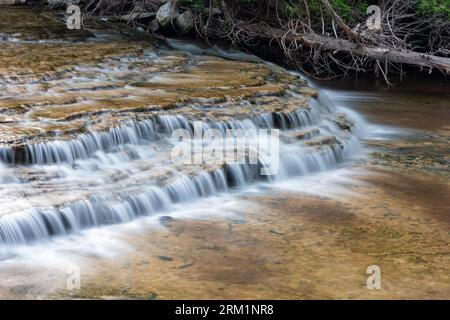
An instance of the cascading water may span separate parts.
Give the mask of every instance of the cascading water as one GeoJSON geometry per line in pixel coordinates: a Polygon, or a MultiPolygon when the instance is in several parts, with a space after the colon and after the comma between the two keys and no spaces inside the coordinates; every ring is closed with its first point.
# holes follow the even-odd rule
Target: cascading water
{"type": "MultiPolygon", "coordinates": [[[[355,122],[338,112],[330,99],[321,92],[316,99],[307,99],[295,83],[280,89],[275,86],[262,87],[256,95],[238,92],[234,98],[218,99],[194,99],[167,109],[141,110],[131,119],[116,121],[102,129],[95,125],[90,127],[85,122],[83,129],[68,130],[66,134],[48,134],[45,140],[38,134],[29,139],[17,140],[0,148],[0,196],[3,200],[3,209],[0,218],[0,248],[24,245],[105,225],[125,223],[141,217],[164,212],[169,213],[174,205],[241,190],[250,185],[297,177],[331,169],[345,162],[360,147],[355,122]],[[193,135],[197,121],[202,121],[202,130],[214,129],[219,131],[225,139],[228,130],[242,130],[248,137],[242,143],[257,139],[253,134],[259,129],[280,129],[280,165],[276,174],[267,176],[261,174],[261,169],[267,165],[264,151],[258,154],[257,163],[233,163],[185,165],[171,158],[174,143],[170,138],[177,129],[184,129],[193,135]]],[[[138,58],[122,58],[109,61],[95,67],[76,66],[72,79],[65,78],[48,80],[52,87],[44,95],[59,98],[64,87],[80,87],[87,102],[93,101],[90,93],[100,86],[106,88],[104,94],[113,97],[122,94],[134,103],[137,98],[154,92],[139,87],[152,86],[163,77],[143,75],[132,64],[152,68],[156,61],[171,60],[172,51],[156,55],[147,53],[138,58]],[[121,88],[114,95],[110,94],[108,82],[114,87],[130,77],[145,80],[143,84],[121,88]]],[[[36,103],[35,109],[27,110],[23,122],[32,129],[36,126],[56,126],[71,126],[73,121],[87,116],[76,113],[54,119],[46,113],[47,109],[36,103]],[[41,121],[45,114],[50,120],[41,121]]],[[[189,56],[180,60],[188,65],[187,70],[193,65],[203,66],[207,63],[226,63],[216,58],[189,56]]],[[[22,89],[23,84],[10,84],[3,96],[5,103],[9,103],[14,90],[26,90],[31,96],[40,90],[30,86],[22,89]]],[[[57,103],[44,101],[43,105],[49,108],[61,108],[57,103]]],[[[174,85],[170,82],[167,87],[154,89],[164,93],[174,85]]],[[[72,95],[62,100],[68,106],[72,106],[72,95]]],[[[183,85],[184,77],[172,80],[177,85],[183,85]]],[[[249,88],[259,85],[249,77],[249,88]]],[[[173,65],[174,73],[180,72],[178,64],[173,65]]],[[[196,143],[195,137],[187,143],[196,143]]],[[[242,90],[240,85],[233,90],[242,90]]],[[[85,105],[77,106],[82,111],[85,105]]],[[[227,86],[219,85],[220,90],[227,86]]]]}
{"type": "MultiPolygon", "coordinates": [[[[247,185],[268,178],[260,175],[260,165],[230,164],[210,172],[201,171],[191,176],[183,175],[176,177],[174,181],[162,186],[147,187],[146,180],[142,181],[142,190],[135,193],[126,191],[90,196],[86,199],[58,206],[31,209],[5,215],[0,218],[0,242],[4,245],[18,245],[79,231],[83,229],[104,225],[128,222],[141,216],[145,216],[158,212],[170,210],[170,206],[176,203],[190,201],[224,192],[232,188],[241,188],[247,185]]],[[[107,153],[116,151],[118,146],[125,145],[135,149],[135,154],[140,154],[139,148],[146,148],[146,143],[154,139],[162,139],[161,135],[168,135],[178,128],[190,128],[194,125],[181,116],[161,116],[157,120],[153,119],[125,124],[124,126],[104,132],[92,132],[72,141],[57,141],[39,145],[28,145],[29,160],[26,164],[34,165],[41,170],[46,170],[45,165],[56,164],[63,166],[74,163],[78,160],[100,162],[94,174],[104,177],[108,171],[100,156],[95,159],[95,152],[107,153]]],[[[344,161],[347,155],[358,143],[356,137],[343,135],[341,139],[333,145],[324,145],[311,151],[305,146],[284,144],[279,173],[272,179],[281,179],[330,169],[344,161]]],[[[323,120],[321,123],[316,113],[313,121],[303,111],[286,115],[279,113],[272,115],[266,114],[247,120],[224,122],[210,122],[207,127],[221,130],[241,128],[248,129],[251,123],[254,130],[260,126],[272,128],[295,129],[306,128],[314,123],[325,132],[336,132],[340,130],[331,121],[323,120]]],[[[90,169],[81,161],[73,171],[80,170],[87,174],[90,169]]],[[[145,161],[145,154],[136,159],[145,161]]],[[[134,166],[129,162],[128,171],[134,166]]]]}

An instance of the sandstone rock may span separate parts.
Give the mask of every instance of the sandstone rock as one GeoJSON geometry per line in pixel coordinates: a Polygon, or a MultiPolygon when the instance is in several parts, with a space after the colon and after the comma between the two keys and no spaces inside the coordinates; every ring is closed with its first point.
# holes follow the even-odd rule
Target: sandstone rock
{"type": "Polygon", "coordinates": [[[309,141],[305,143],[310,146],[331,145],[336,145],[340,146],[341,144],[337,139],[335,136],[323,136],[319,138],[312,141],[309,141]]]}
{"type": "Polygon", "coordinates": [[[332,120],[341,128],[339,129],[351,131],[352,125],[353,124],[349,123],[346,119],[334,119],[336,120],[332,120]]]}
{"type": "Polygon", "coordinates": [[[312,129],[314,130],[309,130],[299,131],[294,133],[294,137],[298,140],[304,140],[309,139],[312,137],[320,134],[320,131],[317,129],[312,129]]]}
{"type": "Polygon", "coordinates": [[[158,22],[161,26],[165,27],[169,26],[172,22],[174,20],[179,16],[179,13],[175,5],[172,1],[167,2],[167,3],[160,7],[157,13],[156,18],[158,22]]]}
{"type": "Polygon", "coordinates": [[[190,31],[194,26],[194,17],[191,11],[188,10],[182,14],[177,17],[176,22],[176,26],[180,33],[186,33],[190,31]]]}
{"type": "Polygon", "coordinates": [[[319,94],[319,92],[315,89],[308,86],[304,86],[299,89],[299,93],[310,96],[310,97],[314,98],[318,98],[319,94]]]}

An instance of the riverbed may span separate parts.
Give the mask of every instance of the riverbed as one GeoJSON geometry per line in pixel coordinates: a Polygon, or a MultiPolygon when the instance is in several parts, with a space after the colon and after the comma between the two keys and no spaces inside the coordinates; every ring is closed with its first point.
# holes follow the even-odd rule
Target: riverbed
{"type": "MultiPolygon", "coordinates": [[[[3,85],[0,90],[2,148],[1,153],[0,298],[58,299],[62,298],[199,299],[444,299],[450,298],[449,134],[450,106],[449,83],[436,80],[427,84],[412,80],[392,88],[370,81],[318,82],[239,52],[172,40],[161,42],[138,35],[118,35],[108,29],[92,29],[90,34],[68,34],[56,39],[49,35],[61,34],[58,23],[36,32],[5,30],[0,55],[3,85]],[[281,133],[281,172],[269,179],[261,179],[254,166],[207,163],[187,166],[169,157],[173,144],[169,134],[178,129],[192,130],[195,120],[217,130],[279,129],[281,133]],[[367,266],[378,265],[381,270],[381,289],[367,289],[367,266]]],[[[31,14],[14,8],[14,16],[31,14]]]]}

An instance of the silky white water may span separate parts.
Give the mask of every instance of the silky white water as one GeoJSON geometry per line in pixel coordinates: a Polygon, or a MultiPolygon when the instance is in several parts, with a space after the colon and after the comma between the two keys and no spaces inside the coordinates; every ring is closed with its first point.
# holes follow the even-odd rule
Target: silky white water
{"type": "MultiPolygon", "coordinates": [[[[324,181],[311,179],[316,174],[341,176],[341,168],[351,166],[351,162],[365,154],[361,142],[368,124],[356,113],[341,106],[336,106],[327,94],[321,92],[317,99],[313,99],[309,107],[287,112],[255,110],[248,114],[239,114],[223,119],[215,115],[223,110],[234,110],[227,104],[203,104],[199,102],[190,107],[198,112],[183,116],[183,109],[168,112],[160,111],[151,116],[131,120],[103,131],[91,130],[65,139],[29,144],[23,149],[19,150],[5,146],[0,149],[0,197],[2,201],[2,212],[0,216],[0,250],[5,261],[12,257],[54,246],[60,250],[76,240],[78,247],[89,252],[89,234],[103,233],[110,228],[118,228],[122,225],[140,224],[153,217],[178,215],[182,217],[196,216],[204,204],[209,212],[211,207],[221,203],[224,197],[239,198],[239,194],[247,192],[267,192],[269,186],[285,188],[297,180],[303,182],[292,189],[298,191],[304,188],[332,194],[334,179],[324,181]],[[258,164],[204,164],[188,167],[170,156],[174,146],[171,136],[177,129],[184,129],[193,134],[194,122],[203,120],[203,130],[215,129],[224,134],[228,130],[242,130],[250,134],[260,129],[280,129],[280,163],[278,172],[271,176],[262,176],[259,171],[264,164],[262,153],[258,154],[258,164]],[[208,119],[197,119],[196,115],[199,111],[212,114],[208,119]],[[321,188],[307,187],[308,182],[321,188]]],[[[122,78],[125,71],[120,65],[125,65],[134,59],[121,57],[115,67],[105,65],[104,69],[77,67],[78,77],[70,79],[72,83],[94,81],[108,82],[118,74],[122,78]],[[98,79],[96,74],[109,76],[98,79]]],[[[294,102],[302,97],[297,93],[288,91],[285,98],[294,102]]],[[[239,104],[239,108],[254,108],[245,98],[239,104]]],[[[163,59],[149,53],[138,59],[163,59]]],[[[227,213],[229,209],[211,211],[215,214],[227,213]]],[[[150,81],[161,81],[156,74],[150,81]]],[[[8,91],[13,92],[16,85],[10,85],[8,91]]],[[[4,97],[10,98],[11,94],[3,93],[4,97]]],[[[60,86],[69,80],[62,79],[60,86]]],[[[27,90],[39,90],[28,86],[27,90]]],[[[133,77],[138,72],[132,69],[133,77]]]]}

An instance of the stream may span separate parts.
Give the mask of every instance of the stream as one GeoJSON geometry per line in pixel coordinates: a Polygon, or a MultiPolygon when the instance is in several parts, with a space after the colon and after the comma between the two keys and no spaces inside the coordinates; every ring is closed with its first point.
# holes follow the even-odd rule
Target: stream
{"type": "MultiPolygon", "coordinates": [[[[326,212],[330,201],[359,204],[358,196],[376,182],[370,180],[392,167],[407,172],[412,166],[426,175],[434,174],[444,181],[439,192],[447,193],[448,181],[449,92],[443,84],[439,96],[429,93],[416,93],[417,98],[399,88],[388,91],[368,85],[364,88],[355,88],[349,83],[319,83],[247,54],[174,39],[165,41],[120,35],[110,29],[89,29],[90,33],[68,34],[46,19],[31,21],[27,8],[1,8],[0,16],[15,16],[30,23],[17,30],[0,29],[0,133],[0,297],[38,298],[59,297],[181,297],[192,284],[180,282],[179,287],[165,286],[174,281],[155,276],[160,272],[171,278],[171,271],[160,264],[177,262],[177,271],[211,262],[205,289],[227,281],[230,270],[221,271],[222,276],[213,277],[215,260],[229,257],[230,265],[249,270],[230,282],[251,290],[242,281],[251,280],[250,274],[273,277],[272,271],[253,271],[260,261],[240,262],[239,250],[265,251],[264,240],[242,240],[242,246],[215,251],[214,239],[201,233],[212,232],[226,221],[229,229],[272,225],[271,235],[286,237],[295,229],[285,232],[291,218],[271,217],[283,203],[290,206],[283,213],[308,211],[308,203],[315,201],[314,210],[326,212]],[[258,131],[277,132],[279,138],[277,171],[266,176],[260,172],[269,167],[270,148],[256,149],[254,162],[248,163],[249,153],[235,156],[243,161],[203,161],[186,164],[183,159],[172,156],[174,148],[192,146],[192,158],[201,157],[206,141],[197,135],[197,129],[203,134],[211,129],[218,135],[213,144],[233,153],[238,146],[262,145],[258,131]],[[194,238],[220,255],[198,263],[195,252],[185,248],[194,238]],[[82,289],[65,292],[67,274],[79,267],[83,271],[82,289]],[[140,264],[118,262],[137,255],[146,268],[144,272],[140,264]],[[229,131],[242,133],[230,146],[226,140],[229,131]],[[173,137],[181,129],[190,136],[181,142],[173,137]],[[433,107],[433,115],[419,108],[424,102],[433,107]],[[200,233],[186,240],[181,239],[196,230],[200,233]],[[149,290],[146,273],[156,288],[149,290]]],[[[433,219],[443,225],[443,247],[448,246],[447,217],[442,213],[433,219]]],[[[331,293],[314,289],[303,297],[327,297],[331,293]]],[[[293,256],[302,255],[298,248],[277,248],[276,252],[289,252],[293,256]]],[[[229,297],[207,289],[202,297],[229,297]]],[[[216,230],[217,239],[238,239],[216,230]]],[[[279,295],[301,298],[287,289],[279,295]]],[[[260,229],[241,231],[258,237],[260,229]]],[[[292,269],[300,263],[283,261],[292,269]]],[[[195,284],[202,278],[191,275],[195,284]]],[[[247,297],[245,290],[238,297],[247,297]]],[[[223,242],[216,247],[228,247],[223,242]]]]}

